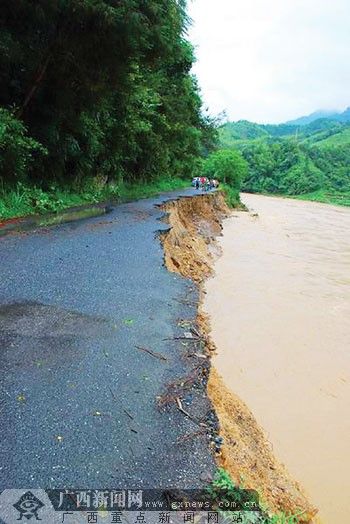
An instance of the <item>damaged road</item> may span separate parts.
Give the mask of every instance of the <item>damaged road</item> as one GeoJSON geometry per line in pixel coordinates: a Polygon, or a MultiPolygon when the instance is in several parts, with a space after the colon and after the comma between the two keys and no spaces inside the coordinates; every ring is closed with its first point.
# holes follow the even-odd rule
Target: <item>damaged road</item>
{"type": "Polygon", "coordinates": [[[199,487],[214,474],[215,465],[208,435],[215,423],[205,389],[209,365],[203,346],[196,336],[189,336],[197,314],[198,290],[192,281],[170,272],[163,265],[164,254],[157,232],[169,227],[161,220],[165,212],[159,207],[164,201],[194,194],[193,189],[117,206],[107,215],[55,227],[8,235],[0,239],[1,280],[0,285],[0,343],[2,372],[0,382],[0,489],[29,487],[33,488],[166,487],[191,488],[199,487]]]}

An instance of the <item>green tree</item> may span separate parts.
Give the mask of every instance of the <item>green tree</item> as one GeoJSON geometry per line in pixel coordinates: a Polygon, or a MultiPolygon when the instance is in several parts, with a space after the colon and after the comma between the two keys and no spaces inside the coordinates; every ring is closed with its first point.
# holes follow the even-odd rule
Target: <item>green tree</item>
{"type": "MultiPolygon", "coordinates": [[[[45,188],[53,182],[75,184],[96,176],[109,180],[143,181],[162,176],[192,176],[198,168],[198,158],[215,146],[215,123],[202,113],[202,103],[196,80],[190,73],[194,59],[193,48],[185,37],[189,22],[186,12],[186,2],[182,0],[39,0],[2,0],[0,8],[0,106],[12,112],[28,131],[28,136],[48,150],[48,156],[35,157],[28,174],[32,182],[45,188]]],[[[14,184],[18,179],[16,170],[3,170],[0,175],[6,182],[14,184]]]]}
{"type": "Polygon", "coordinates": [[[204,163],[203,170],[206,177],[217,179],[222,182],[227,184],[234,188],[239,189],[242,181],[248,173],[248,164],[241,154],[235,150],[218,150],[209,156],[204,163]]]}
{"type": "Polygon", "coordinates": [[[0,172],[4,178],[8,179],[14,177],[19,181],[24,182],[27,180],[29,171],[32,164],[40,157],[44,156],[48,152],[36,141],[27,135],[27,131],[23,123],[14,117],[12,113],[6,109],[0,108],[0,172]]]}

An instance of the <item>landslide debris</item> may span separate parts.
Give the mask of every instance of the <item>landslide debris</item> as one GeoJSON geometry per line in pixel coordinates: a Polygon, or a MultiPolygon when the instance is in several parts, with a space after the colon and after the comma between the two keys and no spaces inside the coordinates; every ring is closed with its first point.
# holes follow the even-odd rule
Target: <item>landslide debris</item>
{"type": "Polygon", "coordinates": [[[172,228],[161,236],[164,248],[166,267],[171,271],[176,272],[199,283],[203,282],[212,272],[214,256],[218,254],[218,248],[214,241],[221,232],[222,228],[221,224],[223,219],[229,215],[230,211],[226,204],[222,192],[206,194],[200,194],[194,197],[186,197],[173,201],[168,202],[161,207],[168,213],[168,221],[172,228]]]}
{"type": "MultiPolygon", "coordinates": [[[[218,465],[225,468],[230,474],[232,479],[239,485],[244,478],[244,487],[257,490],[270,511],[297,514],[299,523],[312,523],[317,511],[310,503],[299,484],[293,480],[286,469],[273,454],[272,446],[267,437],[244,402],[227,388],[215,368],[211,366],[207,390],[208,395],[215,409],[220,425],[220,435],[223,439],[222,451],[217,456],[218,465]]],[[[164,247],[166,268],[200,284],[213,273],[213,261],[220,254],[215,239],[221,232],[223,219],[229,215],[230,211],[221,192],[215,192],[181,199],[165,203],[162,207],[167,212],[167,220],[171,227],[161,238],[164,247]]],[[[209,320],[199,307],[197,323],[207,343],[208,353],[216,349],[209,335],[209,320]]]]}

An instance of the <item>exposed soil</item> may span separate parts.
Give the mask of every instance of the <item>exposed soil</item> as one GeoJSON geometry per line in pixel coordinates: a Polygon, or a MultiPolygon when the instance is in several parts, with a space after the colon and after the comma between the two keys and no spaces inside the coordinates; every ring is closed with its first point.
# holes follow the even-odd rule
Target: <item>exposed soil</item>
{"type": "Polygon", "coordinates": [[[206,279],[212,272],[213,257],[218,254],[218,249],[215,243],[216,236],[220,234],[222,229],[221,222],[230,212],[221,193],[201,194],[195,197],[189,197],[165,203],[162,207],[168,214],[168,218],[171,228],[162,238],[165,252],[166,267],[171,271],[176,272],[199,283],[206,279]]]}
{"type": "MultiPolygon", "coordinates": [[[[220,424],[220,434],[224,440],[221,453],[217,455],[217,463],[229,472],[233,480],[240,484],[243,480],[245,488],[256,489],[271,512],[281,511],[299,516],[298,522],[312,523],[317,511],[309,502],[298,483],[292,479],[286,469],[274,456],[272,445],[248,408],[237,396],[226,387],[216,370],[212,366],[207,389],[208,395],[215,408],[220,424]]],[[[214,238],[221,233],[221,222],[230,212],[221,193],[217,192],[189,198],[184,198],[164,204],[163,209],[169,214],[167,219],[172,228],[162,236],[165,253],[165,262],[168,269],[190,278],[200,284],[212,274],[214,258],[220,254],[214,238]]],[[[199,309],[197,320],[203,335],[208,341],[207,347],[208,351],[216,350],[208,334],[210,330],[209,320],[199,309]]]]}

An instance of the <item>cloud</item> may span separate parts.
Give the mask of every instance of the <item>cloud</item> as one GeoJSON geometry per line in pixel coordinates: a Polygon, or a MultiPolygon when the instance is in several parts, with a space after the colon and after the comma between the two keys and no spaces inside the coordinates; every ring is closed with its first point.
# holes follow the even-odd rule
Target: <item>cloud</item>
{"type": "Polygon", "coordinates": [[[213,114],[226,110],[231,120],[244,118],[260,122],[279,122],[321,109],[345,109],[350,103],[350,5],[348,0],[215,0],[193,0],[189,4],[189,13],[193,20],[189,35],[196,48],[197,62],[194,67],[194,72],[198,77],[205,101],[213,114]]]}

